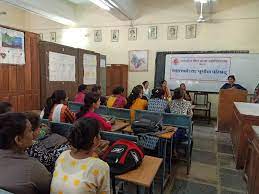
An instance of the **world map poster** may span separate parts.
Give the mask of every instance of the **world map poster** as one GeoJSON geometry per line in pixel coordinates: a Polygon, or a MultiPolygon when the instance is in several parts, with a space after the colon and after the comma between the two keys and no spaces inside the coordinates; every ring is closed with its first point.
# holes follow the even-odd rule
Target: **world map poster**
{"type": "Polygon", "coordinates": [[[25,63],[25,58],[24,39],[24,32],[13,30],[1,27],[0,28],[0,64],[7,64],[24,65],[25,63]]]}

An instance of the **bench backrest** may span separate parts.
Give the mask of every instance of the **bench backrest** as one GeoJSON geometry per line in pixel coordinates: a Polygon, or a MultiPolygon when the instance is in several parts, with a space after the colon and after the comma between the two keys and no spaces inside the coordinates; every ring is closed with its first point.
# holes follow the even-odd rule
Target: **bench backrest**
{"type": "Polygon", "coordinates": [[[72,124],[66,123],[60,123],[54,122],[50,122],[50,127],[52,132],[55,133],[56,133],[65,137],[68,137],[70,135],[71,131],[72,124]]]}
{"type": "Polygon", "coordinates": [[[115,108],[109,108],[109,116],[111,116],[115,118],[116,119],[120,119],[129,121],[130,119],[130,111],[129,109],[115,108]]]}
{"type": "Polygon", "coordinates": [[[84,104],[78,103],[77,103],[69,101],[68,104],[69,109],[73,112],[75,113],[79,112],[81,108],[83,105],[84,104]]]}

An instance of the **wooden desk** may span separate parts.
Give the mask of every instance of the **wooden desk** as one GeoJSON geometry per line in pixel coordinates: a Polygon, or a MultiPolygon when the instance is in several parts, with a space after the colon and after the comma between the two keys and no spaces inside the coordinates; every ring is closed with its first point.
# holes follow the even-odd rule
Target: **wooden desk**
{"type": "Polygon", "coordinates": [[[247,150],[248,144],[248,138],[251,134],[251,126],[254,125],[259,125],[259,104],[246,103],[240,102],[235,102],[234,105],[234,110],[233,115],[231,132],[231,136],[236,164],[236,168],[238,169],[242,169],[244,167],[248,149],[247,150]]]}
{"type": "Polygon", "coordinates": [[[141,165],[136,169],[121,175],[116,176],[116,179],[118,179],[136,184],[136,185],[143,186],[149,188],[151,185],[156,175],[163,160],[160,158],[149,156],[145,155],[141,165]]]}
{"type": "Polygon", "coordinates": [[[112,132],[121,130],[130,125],[129,123],[121,120],[116,120],[114,125],[112,125],[112,129],[111,130],[112,132]]]}
{"type": "Polygon", "coordinates": [[[217,125],[218,131],[223,132],[230,132],[230,130],[232,126],[233,112],[234,102],[246,102],[247,98],[247,91],[240,90],[236,89],[221,89],[219,93],[218,115],[217,121],[217,125]]]}
{"type": "Polygon", "coordinates": [[[247,181],[248,191],[249,194],[257,194],[259,190],[259,126],[252,126],[251,129],[251,133],[248,139],[249,144],[248,145],[248,151],[245,168],[245,177],[247,181]]]}

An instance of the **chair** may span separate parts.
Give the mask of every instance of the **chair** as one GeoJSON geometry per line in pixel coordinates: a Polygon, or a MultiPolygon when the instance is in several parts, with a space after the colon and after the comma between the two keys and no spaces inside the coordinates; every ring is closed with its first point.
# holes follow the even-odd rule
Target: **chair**
{"type": "Polygon", "coordinates": [[[187,133],[187,141],[179,143],[181,144],[179,145],[185,149],[185,157],[183,160],[187,162],[187,173],[188,175],[190,170],[191,164],[191,159],[193,143],[192,134],[193,130],[192,129],[192,121],[190,116],[184,115],[180,115],[168,113],[164,113],[162,114],[163,118],[163,121],[162,119],[163,125],[170,125],[172,126],[185,128],[187,133]]]}
{"type": "Polygon", "coordinates": [[[79,112],[81,108],[83,105],[84,104],[78,103],[74,103],[76,102],[69,101],[68,104],[69,109],[73,112],[75,113],[79,112]]]}
{"type": "Polygon", "coordinates": [[[108,107],[102,105],[97,109],[96,108],[95,112],[100,115],[109,115],[109,111],[108,107]]]}
{"type": "Polygon", "coordinates": [[[208,93],[204,92],[195,92],[194,95],[194,103],[195,107],[193,109],[194,113],[194,117],[201,116],[195,113],[199,112],[203,112],[205,113],[204,118],[204,119],[208,121],[208,123],[210,123],[211,115],[211,102],[208,101],[208,93]]]}
{"type": "Polygon", "coordinates": [[[62,136],[67,137],[70,135],[71,131],[72,124],[68,123],[64,123],[50,122],[50,127],[52,132],[55,133],[56,133],[62,136]]]}
{"type": "Polygon", "coordinates": [[[115,119],[119,119],[123,120],[130,121],[130,111],[129,109],[115,108],[109,108],[109,115],[115,118],[115,119]]]}

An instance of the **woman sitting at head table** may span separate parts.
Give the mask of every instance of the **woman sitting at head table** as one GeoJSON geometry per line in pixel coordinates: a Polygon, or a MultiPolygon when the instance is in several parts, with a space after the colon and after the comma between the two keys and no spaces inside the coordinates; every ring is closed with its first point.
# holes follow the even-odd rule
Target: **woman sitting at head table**
{"type": "Polygon", "coordinates": [[[79,111],[76,115],[77,120],[78,119],[82,117],[87,118],[93,118],[97,120],[100,124],[101,129],[105,130],[106,131],[110,131],[112,127],[110,122],[105,120],[105,119],[96,113],[95,114],[95,110],[99,108],[100,106],[100,95],[96,93],[90,92],[85,95],[84,104],[84,106],[82,106],[80,112],[79,111]]]}
{"type": "Polygon", "coordinates": [[[124,88],[120,86],[113,89],[113,95],[109,97],[107,103],[107,107],[112,108],[110,107],[119,108],[124,108],[124,107],[127,103],[127,101],[125,97],[123,96],[124,88]]]}
{"type": "Polygon", "coordinates": [[[160,82],[161,87],[164,91],[164,98],[166,99],[170,99],[171,97],[170,89],[169,89],[167,85],[167,81],[165,80],[164,80],[160,82]]]}
{"type": "Polygon", "coordinates": [[[142,84],[143,88],[143,95],[147,97],[148,100],[151,96],[151,93],[149,87],[149,82],[148,81],[144,81],[142,84]]]}
{"type": "Polygon", "coordinates": [[[246,90],[245,88],[240,85],[235,83],[236,80],[234,75],[230,75],[229,77],[228,75],[228,83],[226,83],[220,88],[223,89],[235,89],[246,90]]]}
{"type": "Polygon", "coordinates": [[[127,100],[127,104],[126,104],[125,108],[130,109],[132,110],[131,113],[131,119],[133,120],[135,117],[135,112],[134,110],[146,110],[148,105],[148,101],[144,99],[143,98],[143,89],[141,85],[140,85],[133,87],[132,91],[127,100]]]}
{"type": "Polygon", "coordinates": [[[90,118],[81,118],[74,123],[71,134],[69,138],[69,141],[72,146],[72,149],[64,152],[61,154],[56,163],[52,181],[51,184],[51,194],[69,193],[70,194],[90,194],[94,193],[99,194],[110,194],[110,172],[109,167],[107,163],[95,157],[95,151],[100,142],[100,128],[99,123],[97,120],[90,118]]]}
{"type": "Polygon", "coordinates": [[[55,164],[55,162],[61,153],[66,150],[70,149],[70,147],[66,138],[57,134],[53,133],[51,133],[51,131],[47,126],[41,125],[40,124],[40,118],[38,114],[34,112],[26,112],[25,115],[30,122],[32,127],[33,135],[33,145],[26,150],[27,154],[31,157],[33,157],[37,159],[51,172],[53,172],[55,164]]]}
{"type": "Polygon", "coordinates": [[[0,188],[12,193],[23,194],[44,194],[49,193],[50,189],[51,175],[45,167],[38,161],[30,157],[25,154],[25,150],[32,145],[33,135],[30,122],[29,122],[24,114],[20,113],[6,113],[0,115],[0,170],[1,174],[0,179],[0,188]]]}
{"type": "Polygon", "coordinates": [[[174,90],[174,98],[170,105],[170,112],[174,114],[187,115],[192,116],[193,114],[191,104],[189,101],[184,100],[184,95],[183,91],[179,88],[178,88],[174,90]]]}
{"type": "Polygon", "coordinates": [[[180,84],[180,89],[182,90],[184,97],[185,100],[188,101],[192,101],[191,98],[190,94],[189,93],[186,89],[186,85],[183,83],[180,84]]]}
{"type": "Polygon", "coordinates": [[[0,102],[0,114],[7,113],[8,112],[12,112],[13,107],[12,106],[9,102],[0,102]]]}
{"type": "Polygon", "coordinates": [[[87,85],[83,84],[81,84],[78,88],[78,92],[75,97],[74,102],[77,103],[82,103],[82,104],[84,103],[84,99],[85,95],[87,92],[87,85]]]}
{"type": "Polygon", "coordinates": [[[100,96],[100,100],[101,104],[99,105],[105,105],[106,107],[107,102],[107,98],[104,96],[102,96],[101,87],[100,85],[94,85],[92,88],[92,92],[96,93],[100,96]]]}
{"type": "Polygon", "coordinates": [[[42,116],[43,114],[43,119],[48,119],[49,121],[60,122],[69,123],[73,123],[75,120],[75,114],[72,112],[70,110],[66,104],[67,104],[67,99],[66,92],[63,90],[56,90],[52,95],[52,96],[47,99],[45,108],[44,109],[41,114],[42,116]]]}
{"type": "Polygon", "coordinates": [[[255,103],[259,103],[259,83],[255,89],[254,95],[252,99],[252,102],[255,103]]]}
{"type": "Polygon", "coordinates": [[[169,108],[168,101],[164,100],[164,90],[160,88],[156,88],[152,90],[152,94],[151,98],[148,102],[148,111],[161,112],[170,112],[169,108]]]}

